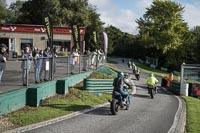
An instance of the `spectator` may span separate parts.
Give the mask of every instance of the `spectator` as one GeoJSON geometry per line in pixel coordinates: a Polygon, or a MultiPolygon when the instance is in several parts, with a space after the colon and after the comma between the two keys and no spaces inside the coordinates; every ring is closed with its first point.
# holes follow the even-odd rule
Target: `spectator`
{"type": "Polygon", "coordinates": [[[41,49],[38,53],[37,51],[34,58],[35,58],[34,64],[35,70],[35,82],[36,84],[40,83],[40,78],[41,80],[40,76],[40,72],[42,67],[42,63],[43,59],[42,60],[43,54],[42,56],[43,53],[41,49]]]}
{"type": "Polygon", "coordinates": [[[124,81],[126,85],[130,90],[130,94],[133,95],[136,93],[136,87],[132,79],[131,80],[131,76],[127,73],[125,73],[124,76],[124,81]]]}
{"type": "Polygon", "coordinates": [[[45,70],[44,77],[44,81],[47,81],[51,79],[51,65],[50,58],[52,58],[52,52],[50,51],[50,47],[47,47],[44,51],[43,56],[45,57],[44,60],[44,64],[43,62],[44,68],[44,72],[45,70]]]}
{"type": "Polygon", "coordinates": [[[77,49],[73,50],[73,51],[70,56],[71,72],[71,74],[74,74],[75,65],[78,64],[79,64],[79,56],[78,49],[77,49]]]}
{"type": "Polygon", "coordinates": [[[97,49],[91,53],[91,69],[94,69],[94,67],[97,63],[97,49]],[[96,64],[95,65],[95,63],[96,63],[96,64]]]}
{"type": "Polygon", "coordinates": [[[5,51],[7,50],[7,46],[4,44],[0,44],[0,84],[1,82],[2,76],[6,66],[6,64],[8,57],[8,53],[5,51]]]}
{"type": "Polygon", "coordinates": [[[91,51],[87,50],[84,52],[84,56],[82,57],[83,63],[83,71],[88,71],[89,66],[89,62],[90,52],[91,51]]]}
{"type": "Polygon", "coordinates": [[[37,47],[34,47],[33,49],[32,56],[35,57],[36,55],[37,53],[38,55],[39,51],[37,47]]]}
{"type": "Polygon", "coordinates": [[[132,66],[132,70],[135,71],[136,70],[136,66],[133,60],[131,64],[132,66]]]}
{"type": "Polygon", "coordinates": [[[104,54],[103,55],[103,50],[99,49],[97,51],[97,65],[101,65],[99,64],[102,63],[102,59],[104,54]]]}
{"type": "Polygon", "coordinates": [[[27,77],[31,67],[32,61],[32,57],[33,59],[32,54],[30,51],[30,49],[28,45],[26,46],[25,47],[22,57],[22,62],[21,66],[23,74],[22,75],[23,86],[27,86],[27,81],[28,83],[27,78],[29,77],[27,77]]]}
{"type": "Polygon", "coordinates": [[[168,79],[167,80],[167,87],[170,88],[171,82],[173,79],[173,74],[172,71],[169,75],[168,79]]]}

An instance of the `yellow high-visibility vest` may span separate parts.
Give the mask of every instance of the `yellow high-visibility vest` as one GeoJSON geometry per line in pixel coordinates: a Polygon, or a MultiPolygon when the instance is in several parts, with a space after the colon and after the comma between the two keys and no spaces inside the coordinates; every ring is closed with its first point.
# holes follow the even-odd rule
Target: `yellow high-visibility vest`
{"type": "Polygon", "coordinates": [[[159,81],[154,77],[148,77],[147,80],[147,84],[150,85],[154,85],[159,81]]]}

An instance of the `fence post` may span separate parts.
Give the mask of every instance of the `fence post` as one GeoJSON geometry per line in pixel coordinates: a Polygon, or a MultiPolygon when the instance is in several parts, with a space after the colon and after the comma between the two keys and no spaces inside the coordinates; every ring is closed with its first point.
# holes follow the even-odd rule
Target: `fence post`
{"type": "Polygon", "coordinates": [[[28,87],[28,58],[26,58],[26,71],[25,69],[26,77],[26,87],[28,87]]]}
{"type": "Polygon", "coordinates": [[[96,54],[96,69],[97,71],[98,63],[98,54],[96,54]]]}
{"type": "Polygon", "coordinates": [[[79,75],[81,72],[81,62],[82,60],[81,55],[79,55],[79,75]]]}
{"type": "Polygon", "coordinates": [[[52,58],[51,61],[52,59],[51,64],[51,71],[50,69],[51,73],[51,80],[53,80],[53,76],[54,64],[54,54],[53,54],[52,58]]]}
{"type": "Polygon", "coordinates": [[[68,60],[67,67],[67,75],[69,78],[69,69],[70,59],[68,55],[67,60],[68,60]]]}

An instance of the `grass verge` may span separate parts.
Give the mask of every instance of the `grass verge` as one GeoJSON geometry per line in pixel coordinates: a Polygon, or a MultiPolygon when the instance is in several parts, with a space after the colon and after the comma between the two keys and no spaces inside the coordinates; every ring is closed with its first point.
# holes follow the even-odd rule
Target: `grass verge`
{"type": "Polygon", "coordinates": [[[3,128],[0,131],[6,130],[14,128],[31,124],[40,122],[54,118],[72,113],[79,110],[94,106],[95,105],[102,104],[106,102],[110,99],[111,99],[111,95],[109,94],[103,94],[99,96],[95,95],[92,94],[84,90],[83,89],[83,83],[81,83],[69,89],[69,93],[65,95],[57,95],[49,98],[43,101],[42,106],[38,107],[28,107],[28,106],[18,111],[9,114],[5,116],[12,125],[11,127],[3,128]]]}
{"type": "Polygon", "coordinates": [[[189,133],[200,133],[200,125],[199,127],[200,123],[200,100],[196,98],[188,96],[183,96],[183,97],[186,102],[186,111],[187,109],[186,118],[186,132],[189,133]]]}
{"type": "Polygon", "coordinates": [[[108,58],[107,63],[117,64],[117,62],[115,61],[109,60],[108,58]]]}
{"type": "MultiPolygon", "coordinates": [[[[151,68],[142,64],[137,63],[136,66],[142,71],[146,73],[152,73],[152,72],[156,75],[163,77],[168,77],[169,75],[169,73],[167,72],[162,71],[157,69],[151,68]]],[[[174,80],[178,80],[178,76],[174,75],[174,80]]]]}

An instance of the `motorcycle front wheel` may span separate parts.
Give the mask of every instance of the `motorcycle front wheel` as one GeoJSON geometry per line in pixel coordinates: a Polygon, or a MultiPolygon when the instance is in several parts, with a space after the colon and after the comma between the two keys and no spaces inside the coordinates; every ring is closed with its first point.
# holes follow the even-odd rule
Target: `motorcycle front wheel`
{"type": "Polygon", "coordinates": [[[113,115],[117,115],[119,106],[118,100],[116,99],[112,99],[110,106],[110,110],[112,114],[113,115]]]}

